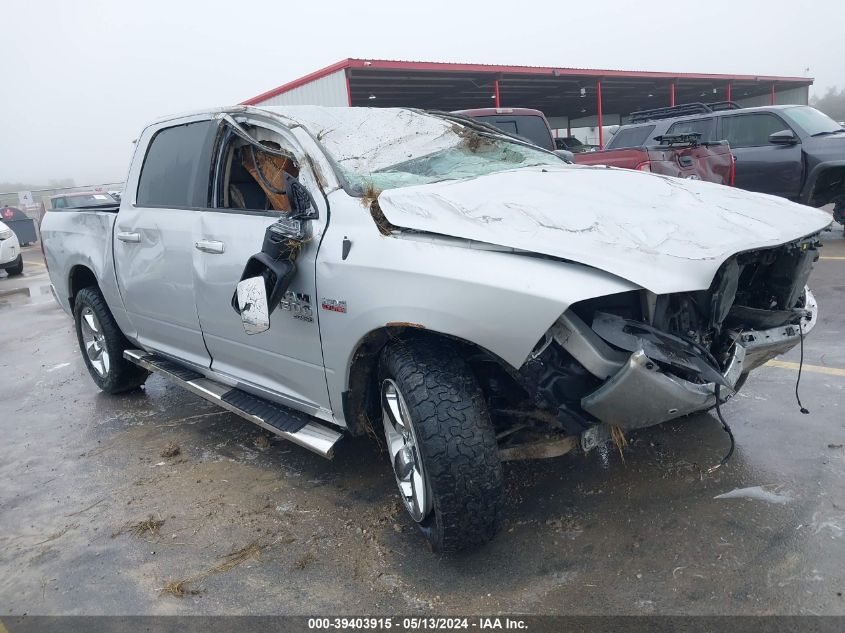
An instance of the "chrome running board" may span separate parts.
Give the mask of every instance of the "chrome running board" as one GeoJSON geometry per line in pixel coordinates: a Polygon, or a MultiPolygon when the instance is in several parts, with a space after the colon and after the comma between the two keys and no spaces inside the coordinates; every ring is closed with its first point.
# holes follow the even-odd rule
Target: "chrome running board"
{"type": "Polygon", "coordinates": [[[207,378],[195,371],[159,356],[139,349],[124,350],[124,357],[131,362],[152,372],[156,373],[212,403],[232,412],[277,435],[329,459],[333,457],[335,445],[344,435],[320,423],[307,415],[236,388],[228,386],[207,378]]]}

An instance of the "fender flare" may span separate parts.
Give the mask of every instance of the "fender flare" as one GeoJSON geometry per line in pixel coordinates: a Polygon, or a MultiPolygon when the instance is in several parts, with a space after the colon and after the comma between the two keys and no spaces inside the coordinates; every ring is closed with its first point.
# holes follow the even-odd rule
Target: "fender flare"
{"type": "Polygon", "coordinates": [[[813,197],[813,193],[817,182],[820,175],[828,169],[840,167],[845,168],[845,160],[834,160],[820,163],[814,167],[808,175],[804,188],[800,196],[799,201],[803,204],[810,205],[813,197]]]}

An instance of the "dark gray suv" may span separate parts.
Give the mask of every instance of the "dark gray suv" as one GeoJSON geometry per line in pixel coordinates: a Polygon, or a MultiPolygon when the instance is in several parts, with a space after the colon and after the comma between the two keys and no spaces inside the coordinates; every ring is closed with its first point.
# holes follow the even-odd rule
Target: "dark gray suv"
{"type": "Polygon", "coordinates": [[[632,123],[622,126],[607,145],[608,149],[659,145],[657,138],[665,134],[699,133],[702,141],[728,140],[735,159],[735,185],[746,190],[772,194],[817,207],[834,202],[836,220],[842,223],[845,206],[845,129],[826,115],[809,106],[790,105],[743,108],[725,102],[718,104],[694,104],[637,112],[631,115],[632,123]]]}

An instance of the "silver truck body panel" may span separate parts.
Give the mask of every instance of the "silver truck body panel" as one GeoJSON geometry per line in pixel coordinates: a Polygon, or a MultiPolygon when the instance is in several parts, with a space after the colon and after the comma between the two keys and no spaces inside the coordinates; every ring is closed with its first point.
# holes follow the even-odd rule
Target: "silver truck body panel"
{"type": "Polygon", "coordinates": [[[112,246],[112,233],[117,214],[103,211],[50,211],[45,216],[41,226],[42,243],[53,289],[60,305],[67,313],[71,314],[70,296],[71,298],[70,277],[76,267],[85,267],[93,273],[120,329],[131,340],[135,341],[137,333],[132,322],[128,319],[117,284],[112,246]]]}
{"type": "Polygon", "coordinates": [[[342,413],[336,405],[340,394],[348,388],[349,372],[356,347],[372,332],[392,325],[420,327],[475,343],[518,369],[545,332],[568,306],[582,299],[638,289],[635,285],[601,271],[574,264],[517,256],[510,252],[474,248],[473,243],[434,236],[397,235],[385,236],[379,232],[358,199],[350,198],[341,190],[329,195],[332,217],[317,264],[319,298],[346,301],[345,314],[320,308],[320,325],[327,376],[336,417],[342,413]],[[352,244],[347,260],[342,259],[341,243],[345,236],[352,244]]]}

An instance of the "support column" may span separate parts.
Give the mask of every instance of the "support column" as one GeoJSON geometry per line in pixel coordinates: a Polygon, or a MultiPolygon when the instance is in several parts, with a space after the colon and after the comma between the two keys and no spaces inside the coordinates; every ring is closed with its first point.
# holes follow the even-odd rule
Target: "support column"
{"type": "Polygon", "coordinates": [[[725,100],[728,101],[732,101],[732,86],[730,82],[726,84],[725,100]]]}
{"type": "Polygon", "coordinates": [[[670,83],[670,106],[673,107],[676,105],[675,100],[675,82],[670,83]]]}
{"type": "Polygon", "coordinates": [[[604,149],[603,142],[602,96],[601,83],[599,79],[596,83],[596,93],[597,105],[598,127],[599,149],[604,149]]]}
{"type": "Polygon", "coordinates": [[[770,101],[771,105],[776,105],[775,86],[774,82],[771,84],[770,101]]]}
{"type": "Polygon", "coordinates": [[[346,91],[347,97],[348,106],[351,107],[352,105],[352,100],[350,80],[350,69],[346,68],[344,71],[346,91]]]}
{"type": "Polygon", "coordinates": [[[494,81],[494,88],[495,108],[501,108],[500,101],[500,95],[499,80],[497,77],[494,81]]]}

